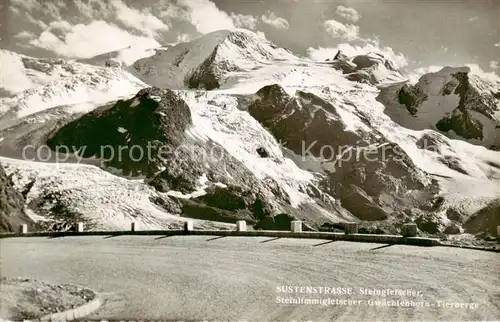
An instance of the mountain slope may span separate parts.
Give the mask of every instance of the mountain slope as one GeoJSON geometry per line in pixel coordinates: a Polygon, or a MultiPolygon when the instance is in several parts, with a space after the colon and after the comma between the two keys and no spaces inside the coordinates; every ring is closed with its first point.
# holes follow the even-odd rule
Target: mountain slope
{"type": "Polygon", "coordinates": [[[24,204],[25,204],[23,196],[14,188],[10,178],[7,175],[1,163],[0,164],[0,232],[17,232],[21,224],[28,224],[32,227],[33,221],[24,213],[24,204]]]}
{"type": "Polygon", "coordinates": [[[346,78],[350,80],[374,85],[378,85],[386,83],[392,83],[404,81],[405,79],[401,73],[397,69],[392,62],[379,53],[370,52],[366,54],[349,57],[344,54],[339,50],[335,57],[331,60],[327,59],[327,64],[338,70],[342,71],[346,78]]]}
{"type": "MultiPolygon", "coordinates": [[[[6,106],[0,125],[9,127],[0,131],[4,145],[20,151],[28,144],[73,147],[84,154],[78,164],[44,164],[8,159],[7,173],[15,174],[14,184],[25,189],[36,175],[42,177],[34,182],[37,187],[27,202],[45,216],[53,217],[55,211],[45,196],[59,200],[65,207],[89,219],[102,230],[123,227],[134,218],[145,223],[145,227],[172,227],[188,217],[217,224],[243,219],[262,227],[275,229],[284,227],[294,218],[304,219],[310,229],[319,229],[323,224],[356,221],[366,228],[395,233],[406,220],[416,221],[422,233],[463,232],[477,212],[499,199],[500,175],[500,152],[491,150],[492,137],[483,125],[483,139],[452,140],[451,131],[439,131],[437,123],[450,113],[453,132],[475,127],[476,121],[496,120],[496,83],[459,68],[423,77],[419,86],[409,87],[389,60],[374,53],[350,58],[339,55],[333,61],[320,63],[297,57],[250,32],[237,30],[210,33],[190,42],[176,45],[139,60],[128,68],[140,81],[121,68],[105,68],[73,63],[77,75],[90,71],[131,85],[99,102],[91,92],[85,109],[72,113],[77,95],[70,89],[64,105],[54,104],[49,92],[36,98],[50,102],[27,101],[24,107],[34,113],[22,113],[22,104],[6,106]],[[154,148],[153,157],[142,157],[136,162],[131,157],[98,159],[103,146],[118,150],[154,148]],[[136,195],[142,201],[136,205],[125,196],[133,186],[142,192],[136,195]],[[158,158],[159,147],[178,153],[171,158],[158,158]],[[436,102],[447,105],[430,116],[426,114],[436,102]],[[50,183],[62,184],[64,193],[45,187],[50,183]],[[102,186],[118,192],[108,199],[102,186]],[[459,111],[467,117],[452,117],[453,110],[459,111]],[[79,180],[89,183],[77,188],[73,183],[79,180]],[[52,172],[60,166],[63,172],[52,172]],[[99,193],[90,192],[96,186],[99,193]]],[[[50,84],[58,94],[65,83],[63,78],[50,84]]],[[[19,93],[13,101],[19,102],[28,91],[19,93]]]]}
{"type": "Polygon", "coordinates": [[[397,122],[406,127],[417,129],[432,129],[444,133],[451,138],[460,139],[476,144],[480,144],[492,149],[497,149],[500,141],[500,78],[494,79],[483,78],[468,67],[456,68],[447,67],[437,72],[424,75],[415,85],[405,84],[396,85],[385,88],[381,93],[379,99],[387,108],[386,112],[397,122]]]}
{"type": "Polygon", "coordinates": [[[76,62],[95,66],[108,67],[131,66],[135,62],[140,59],[141,59],[155,55],[155,53],[159,51],[163,51],[168,49],[168,47],[150,48],[144,48],[138,47],[131,46],[118,50],[101,54],[90,58],[80,59],[76,62]]]}
{"type": "Polygon", "coordinates": [[[135,93],[146,85],[122,69],[117,67],[113,68],[97,67],[59,59],[40,59],[3,51],[2,66],[7,68],[1,73],[3,78],[1,89],[10,93],[10,95],[0,98],[0,121],[3,129],[16,125],[21,118],[64,105],[71,106],[65,111],[79,112],[92,110],[98,105],[135,93]]]}
{"type": "Polygon", "coordinates": [[[269,64],[276,59],[289,59],[294,56],[287,51],[274,45],[268,41],[244,29],[235,31],[224,30],[212,32],[190,42],[177,44],[166,51],[159,51],[151,57],[140,59],[133,64],[132,73],[148,84],[159,87],[176,89],[185,87],[211,89],[220,87],[227,73],[254,69],[263,64],[269,64]]]}
{"type": "MultiPolygon", "coordinates": [[[[224,213],[225,220],[245,219],[257,222],[263,214],[255,213],[255,201],[267,204],[272,214],[278,214],[285,211],[305,217],[292,209],[304,204],[316,204],[315,198],[320,199],[307,191],[313,188],[314,176],[298,169],[292,163],[282,166],[284,160],[275,141],[268,135],[268,142],[262,142],[258,136],[245,142],[248,147],[250,142],[255,141],[254,150],[247,151],[252,155],[244,156],[245,149],[232,147],[226,142],[217,141],[221,138],[209,132],[209,124],[205,123],[201,128],[198,119],[194,122],[191,110],[181,96],[170,90],[161,90],[155,87],[142,90],[134,97],[126,101],[119,101],[114,106],[96,110],[59,129],[46,143],[54,151],[63,146],[70,146],[81,152],[80,156],[85,158],[96,157],[104,160],[103,164],[105,168],[121,169],[123,175],[146,176],[145,181],[161,192],[165,192],[173,197],[197,192],[197,181],[205,180],[210,191],[201,192],[202,194],[225,193],[230,196],[236,190],[239,199],[243,193],[250,203],[248,207],[239,208],[235,214],[224,213]],[[263,157],[257,153],[259,148],[269,153],[268,157],[263,157]],[[287,174],[278,167],[283,167],[292,172],[287,174]],[[216,185],[215,191],[210,186],[216,185]],[[269,167],[262,167],[267,163],[269,167]]],[[[308,220],[319,219],[321,224],[327,217],[319,210],[310,210],[308,220]]],[[[183,205],[183,215],[194,216],[190,210],[194,205],[189,203],[183,205]]],[[[255,121],[249,124],[250,129],[262,133],[263,129],[255,121]]],[[[243,118],[236,123],[241,127],[246,126],[243,118]]],[[[223,204],[221,210],[227,210],[223,204]]]]}

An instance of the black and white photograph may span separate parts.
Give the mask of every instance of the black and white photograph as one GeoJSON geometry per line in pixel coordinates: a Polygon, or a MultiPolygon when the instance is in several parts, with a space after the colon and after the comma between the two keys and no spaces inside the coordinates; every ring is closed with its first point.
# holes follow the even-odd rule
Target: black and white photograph
{"type": "Polygon", "coordinates": [[[500,321],[500,0],[0,0],[0,322],[35,321],[322,321],[500,321]]]}

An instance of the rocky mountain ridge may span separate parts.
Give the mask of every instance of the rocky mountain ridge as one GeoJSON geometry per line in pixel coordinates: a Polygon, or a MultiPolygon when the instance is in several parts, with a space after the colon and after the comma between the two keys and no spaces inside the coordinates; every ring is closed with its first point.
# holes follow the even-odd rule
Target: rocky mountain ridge
{"type": "MultiPolygon", "coordinates": [[[[43,153],[51,154],[59,146],[70,146],[83,153],[78,163],[56,164],[2,158],[17,190],[28,190],[26,202],[45,216],[56,210],[45,201],[45,196],[63,200],[68,209],[90,219],[100,229],[126,229],[131,219],[149,228],[174,227],[187,218],[193,218],[202,226],[230,224],[242,218],[262,229],[282,229],[294,218],[301,218],[311,230],[346,221],[357,221],[366,229],[395,233],[401,224],[410,220],[417,222],[422,233],[430,234],[471,232],[484,234],[486,227],[481,211],[495,213],[500,176],[499,154],[482,146],[448,138],[441,122],[439,129],[434,119],[432,125],[408,121],[419,117],[422,111],[442,104],[438,111],[466,110],[474,119],[452,117],[447,124],[468,129],[479,121],[485,130],[496,116],[496,83],[473,76],[446,76],[444,84],[442,74],[430,74],[414,87],[401,81],[402,76],[387,59],[376,54],[347,57],[340,55],[330,62],[320,63],[300,58],[249,31],[219,31],[165,49],[125,66],[96,67],[78,63],[68,63],[77,72],[66,81],[77,80],[82,70],[126,80],[136,88],[133,92],[109,93],[101,102],[90,95],[85,109],[77,108],[78,89],[70,86],[64,93],[43,94],[38,86],[33,90],[42,96],[33,96],[29,89],[2,103],[0,120],[3,145],[20,151],[29,143],[50,148],[43,153]],[[130,156],[99,159],[101,149],[106,146],[111,150],[151,149],[153,157],[142,157],[137,161],[130,156]],[[173,157],[160,158],[160,148],[177,154],[173,157]],[[35,101],[44,95],[48,97],[41,106],[35,101]],[[23,95],[34,100],[20,103],[23,95]],[[34,140],[34,130],[42,139],[34,140]],[[63,100],[53,99],[63,95],[63,100]]],[[[40,86],[64,87],[65,82],[51,80],[40,86]]],[[[491,138],[486,130],[483,138],[491,138]]]]}
{"type": "Polygon", "coordinates": [[[407,83],[390,86],[381,91],[379,98],[387,107],[388,113],[392,115],[397,122],[401,122],[416,129],[429,128],[439,131],[452,138],[465,140],[474,144],[478,144],[497,151],[500,140],[500,81],[482,78],[473,72],[469,67],[457,68],[446,67],[440,71],[422,76],[415,86],[407,83]],[[403,107],[411,118],[405,120],[404,112],[398,111],[398,107],[403,107]]]}
{"type": "Polygon", "coordinates": [[[404,81],[404,77],[398,70],[392,62],[379,53],[374,52],[370,52],[366,54],[357,55],[353,57],[349,57],[339,50],[338,52],[332,60],[328,59],[326,60],[329,65],[345,74],[348,80],[375,85],[379,84],[385,81],[393,82],[404,81]]]}

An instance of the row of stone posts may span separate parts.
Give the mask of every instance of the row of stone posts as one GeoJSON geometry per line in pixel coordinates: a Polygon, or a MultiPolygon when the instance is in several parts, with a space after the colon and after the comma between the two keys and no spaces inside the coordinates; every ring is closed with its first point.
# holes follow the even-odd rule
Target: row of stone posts
{"type": "MultiPolygon", "coordinates": [[[[405,237],[415,237],[417,234],[417,226],[413,222],[408,224],[404,224],[402,230],[402,235],[405,237]]],[[[358,224],[354,222],[345,222],[344,225],[344,230],[346,234],[358,234],[358,224]]],[[[302,221],[292,221],[290,229],[291,232],[302,232],[302,221]]],[[[236,221],[236,231],[247,231],[246,221],[236,221]]],[[[184,225],[184,231],[193,231],[193,222],[187,221],[184,225]]]]}
{"type": "MultiPolygon", "coordinates": [[[[75,229],[76,227],[76,232],[80,232],[78,233],[84,232],[84,224],[80,222],[78,224],[77,222],[75,229]]],[[[28,225],[26,224],[22,224],[20,227],[20,233],[23,234],[27,234],[28,232],[28,225]]]]}
{"type": "MultiPolygon", "coordinates": [[[[403,225],[401,233],[402,233],[403,237],[415,237],[417,234],[417,225],[414,223],[408,223],[403,225]]],[[[358,224],[354,222],[348,222],[344,224],[344,230],[346,234],[354,234],[358,233],[358,224]]],[[[302,232],[302,221],[292,221],[290,229],[291,232],[302,232]]],[[[237,221],[236,226],[236,231],[247,231],[246,221],[241,221],[237,221]]],[[[184,231],[193,231],[194,229],[193,221],[186,221],[184,224],[184,231]]],[[[80,233],[84,231],[84,224],[80,222],[76,224],[76,232],[80,233]]],[[[28,226],[24,223],[20,228],[20,232],[24,234],[28,233],[28,226]]],[[[136,231],[136,223],[132,221],[130,230],[133,232],[136,231]]],[[[500,235],[500,225],[497,228],[497,235],[500,235]]]]}

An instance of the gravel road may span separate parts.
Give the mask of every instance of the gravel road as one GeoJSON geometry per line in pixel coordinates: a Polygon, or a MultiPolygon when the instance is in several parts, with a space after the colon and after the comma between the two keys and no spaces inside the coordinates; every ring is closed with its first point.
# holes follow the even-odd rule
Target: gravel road
{"type": "Polygon", "coordinates": [[[428,248],[399,245],[389,246],[385,245],[314,240],[202,236],[121,236],[117,237],[87,236],[54,238],[12,238],[0,240],[1,275],[9,277],[31,277],[51,283],[65,283],[78,284],[100,292],[105,301],[101,309],[92,314],[89,319],[101,319],[242,320],[266,321],[271,320],[358,321],[449,320],[500,320],[500,257],[498,253],[439,247],[428,248]],[[416,296],[363,294],[364,288],[375,292],[389,288],[419,292],[416,296]],[[283,302],[304,301],[321,299],[320,304],[288,304],[283,302]],[[311,294],[312,289],[294,289],[290,293],[288,286],[309,286],[322,293],[311,294]],[[334,294],[338,291],[351,294],[334,294]]]}

